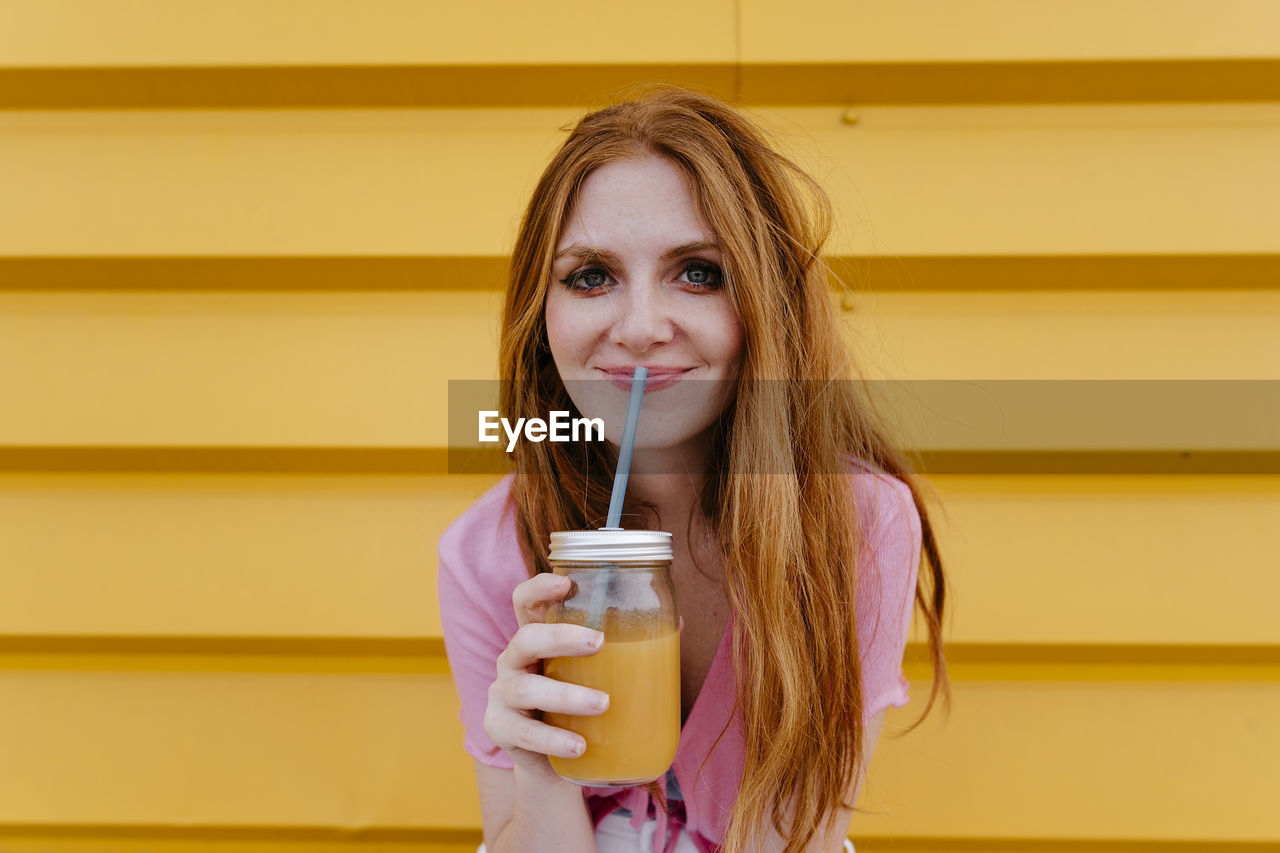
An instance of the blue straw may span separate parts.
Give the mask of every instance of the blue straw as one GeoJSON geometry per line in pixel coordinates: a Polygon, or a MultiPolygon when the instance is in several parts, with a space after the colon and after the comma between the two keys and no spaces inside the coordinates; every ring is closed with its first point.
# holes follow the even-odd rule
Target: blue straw
{"type": "Polygon", "coordinates": [[[631,387],[629,403],[618,463],[612,490],[610,507],[608,512],[606,529],[619,529],[622,509],[629,472],[639,416],[647,373],[647,368],[643,366],[636,366],[631,387]]]}

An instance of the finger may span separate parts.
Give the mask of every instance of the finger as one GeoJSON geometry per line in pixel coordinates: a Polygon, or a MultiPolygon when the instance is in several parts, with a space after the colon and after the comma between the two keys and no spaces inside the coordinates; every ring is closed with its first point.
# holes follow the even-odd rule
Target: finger
{"type": "Polygon", "coordinates": [[[571,584],[567,577],[543,572],[516,586],[513,592],[512,600],[518,624],[523,625],[544,620],[547,606],[551,603],[562,599],[570,592],[571,584]]]}
{"type": "Polygon", "coordinates": [[[528,753],[574,757],[585,751],[585,741],[580,735],[545,723],[530,715],[504,707],[491,689],[491,700],[486,711],[484,721],[484,731],[491,741],[515,757],[528,753]]]}
{"type": "Polygon", "coordinates": [[[582,686],[556,680],[547,676],[525,673],[501,681],[502,700],[509,708],[525,711],[536,710],[578,716],[596,716],[608,709],[609,697],[607,693],[582,686]]]}
{"type": "Polygon", "coordinates": [[[516,746],[534,752],[568,758],[574,758],[582,755],[586,747],[586,742],[582,737],[576,734],[527,717],[521,717],[514,733],[516,746]]]}
{"type": "Polygon", "coordinates": [[[503,673],[527,669],[542,659],[565,656],[588,656],[597,653],[603,645],[604,633],[586,627],[569,623],[553,623],[533,622],[520,627],[497,660],[499,678],[503,673]]]}

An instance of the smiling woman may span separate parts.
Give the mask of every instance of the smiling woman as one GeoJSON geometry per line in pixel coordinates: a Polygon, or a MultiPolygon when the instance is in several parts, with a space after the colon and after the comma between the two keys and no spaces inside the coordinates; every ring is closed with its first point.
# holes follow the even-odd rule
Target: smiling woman
{"type": "Polygon", "coordinates": [[[946,583],[926,511],[905,461],[850,379],[856,374],[839,333],[821,252],[829,231],[830,203],[815,181],[772,148],[760,130],[727,104],[685,89],[660,86],[644,96],[585,115],[547,167],[524,216],[512,258],[501,340],[502,412],[530,419],[555,410],[604,419],[605,442],[518,442],[511,452],[517,467],[450,527],[440,541],[440,600],[446,647],[462,706],[466,748],[475,759],[487,851],[609,851],[651,844],[653,851],[835,851],[841,848],[886,709],[908,702],[902,660],[913,610],[918,603],[929,633],[936,675],[925,713],[947,689],[940,642],[946,583]],[[580,787],[555,775],[548,756],[580,757],[587,745],[576,733],[547,724],[542,712],[583,717],[608,713],[609,697],[592,688],[545,677],[543,660],[599,653],[602,635],[582,625],[545,623],[547,608],[570,590],[550,569],[547,548],[551,532],[594,528],[604,520],[632,374],[642,364],[649,372],[624,515],[626,526],[672,533],[671,577],[684,621],[679,635],[681,727],[675,758],[663,779],[637,788],[580,787]],[[922,548],[930,571],[919,572],[922,548]]]}
{"type": "Polygon", "coordinates": [[[627,391],[637,364],[648,368],[647,393],[662,390],[682,381],[695,380],[686,393],[647,398],[647,419],[637,436],[637,449],[655,451],[632,458],[636,474],[646,473],[643,466],[676,472],[707,458],[709,430],[730,400],[727,392],[737,377],[745,339],[735,306],[722,285],[722,256],[712,230],[702,219],[683,175],[665,158],[649,155],[606,163],[588,176],[562,234],[545,303],[546,332],[556,370],[579,412],[606,412],[606,436],[616,444],[620,441],[617,387],[627,391]]]}

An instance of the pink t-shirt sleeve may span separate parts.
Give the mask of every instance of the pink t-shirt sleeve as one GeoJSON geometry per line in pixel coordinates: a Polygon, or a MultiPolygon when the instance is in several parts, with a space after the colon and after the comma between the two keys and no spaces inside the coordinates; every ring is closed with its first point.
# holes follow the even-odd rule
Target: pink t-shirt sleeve
{"type": "Polygon", "coordinates": [[[447,659],[460,700],[460,717],[464,730],[464,749],[483,764],[504,769],[514,768],[512,759],[486,736],[483,727],[489,688],[496,677],[496,659],[506,647],[518,627],[510,597],[515,586],[529,576],[514,537],[513,519],[505,501],[510,486],[504,479],[448,528],[439,541],[438,596],[447,659]]]}
{"type": "Polygon", "coordinates": [[[856,474],[859,512],[863,535],[859,556],[856,605],[856,621],[860,644],[864,703],[864,719],[868,720],[887,707],[904,707],[908,701],[908,683],[902,665],[910,629],[921,553],[922,533],[920,518],[907,484],[883,474],[856,474]]]}

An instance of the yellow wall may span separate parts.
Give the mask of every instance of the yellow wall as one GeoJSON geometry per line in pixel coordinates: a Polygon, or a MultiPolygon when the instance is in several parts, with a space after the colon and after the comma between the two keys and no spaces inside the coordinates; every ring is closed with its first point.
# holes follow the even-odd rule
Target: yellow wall
{"type": "MultiPolygon", "coordinates": [[[[831,190],[840,217],[831,247],[835,268],[859,289],[843,301],[849,335],[875,376],[912,379],[1280,379],[1280,19],[1271,2],[808,0],[650,0],[644,3],[466,4],[233,0],[0,0],[0,850],[6,853],[474,851],[480,815],[442,646],[435,588],[435,540],[492,478],[445,473],[447,380],[494,376],[498,293],[522,204],[568,122],[624,85],[662,78],[743,102],[831,190]]],[[[891,737],[922,710],[930,671],[912,662],[913,704],[891,713],[852,832],[859,850],[1280,849],[1280,577],[1273,542],[1280,527],[1280,410],[1242,459],[1210,429],[1187,458],[1133,446],[1087,457],[1079,446],[1030,446],[1069,473],[1027,473],[1013,454],[972,444],[939,456],[940,533],[954,588],[948,634],[955,709],[904,738],[891,737]]]]}

